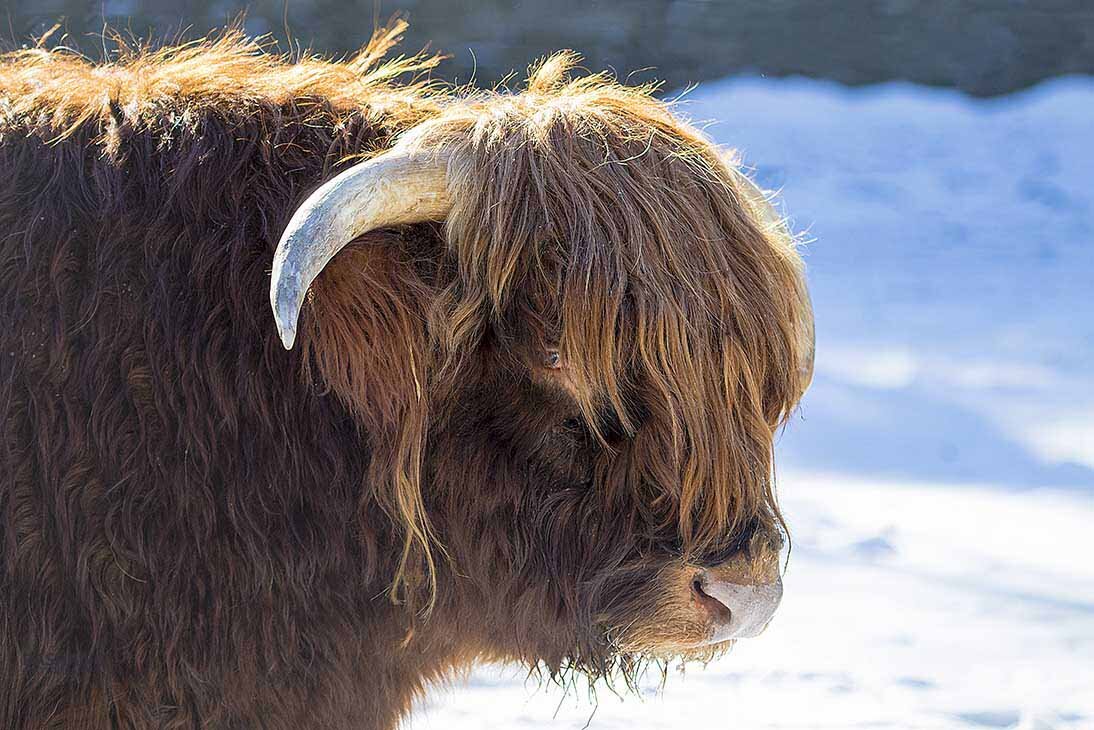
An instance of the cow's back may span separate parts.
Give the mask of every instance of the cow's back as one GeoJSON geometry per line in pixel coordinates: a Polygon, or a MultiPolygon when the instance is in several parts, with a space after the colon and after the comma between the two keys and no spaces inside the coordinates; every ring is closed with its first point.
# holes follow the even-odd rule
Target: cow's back
{"type": "MultiPolygon", "coordinates": [[[[285,722],[331,693],[349,691],[324,673],[342,671],[361,648],[346,639],[377,618],[358,605],[373,547],[353,534],[367,460],[354,425],[333,400],[300,385],[298,356],[280,349],[268,308],[269,266],[277,236],[293,206],[348,154],[381,148],[401,122],[362,102],[359,110],[342,109],[319,93],[274,99],[200,89],[139,99],[139,78],[105,80],[97,97],[84,67],[42,73],[57,88],[31,106],[0,83],[0,620],[0,727],[194,726],[198,717],[213,727],[285,722]]],[[[5,71],[24,71],[29,61],[9,58],[5,71]]]]}

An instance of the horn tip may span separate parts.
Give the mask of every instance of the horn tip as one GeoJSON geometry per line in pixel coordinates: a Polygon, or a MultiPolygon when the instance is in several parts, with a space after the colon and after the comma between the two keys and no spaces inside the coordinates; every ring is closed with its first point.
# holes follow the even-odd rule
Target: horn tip
{"type": "Polygon", "coordinates": [[[276,327],[280,340],[286,350],[290,350],[293,348],[297,332],[297,315],[294,308],[288,307],[281,308],[275,305],[274,312],[276,327]]]}
{"type": "Polygon", "coordinates": [[[285,350],[291,350],[294,345],[296,333],[294,328],[278,327],[278,334],[285,350]]]}
{"type": "Polygon", "coordinates": [[[280,341],[286,350],[291,350],[296,339],[300,299],[293,286],[286,286],[275,278],[275,283],[271,291],[271,303],[276,327],[280,341]]]}

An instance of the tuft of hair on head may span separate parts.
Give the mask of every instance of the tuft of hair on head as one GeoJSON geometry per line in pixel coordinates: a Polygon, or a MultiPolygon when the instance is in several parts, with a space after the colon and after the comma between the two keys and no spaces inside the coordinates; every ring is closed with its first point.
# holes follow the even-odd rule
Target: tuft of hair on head
{"type": "Polygon", "coordinates": [[[642,496],[666,528],[682,536],[686,552],[710,551],[750,520],[781,522],[772,486],[773,435],[803,394],[799,375],[809,318],[803,268],[795,240],[751,181],[700,132],[675,116],[670,105],[653,97],[654,86],[624,86],[604,74],[574,76],[580,58],[569,52],[549,57],[532,70],[522,93],[477,92],[448,108],[417,130],[415,144],[446,152],[452,207],[444,228],[459,275],[441,298],[442,350],[455,359],[472,350],[489,326],[504,332],[531,315],[553,327],[586,419],[602,440],[606,413],[632,439],[633,447],[603,475],[608,500],[623,485],[656,490],[642,496]]]}
{"type": "Polygon", "coordinates": [[[430,417],[430,371],[432,355],[423,322],[432,292],[405,258],[396,231],[377,231],[369,235],[368,244],[346,248],[338,259],[312,287],[311,310],[301,331],[302,364],[305,380],[321,380],[357,415],[369,434],[371,456],[367,490],[363,497],[361,519],[369,519],[368,506],[378,505],[389,518],[402,542],[388,590],[390,600],[420,608],[423,617],[431,612],[436,599],[436,561],[448,557],[426,514],[422,488],[422,470],[430,417]]]}

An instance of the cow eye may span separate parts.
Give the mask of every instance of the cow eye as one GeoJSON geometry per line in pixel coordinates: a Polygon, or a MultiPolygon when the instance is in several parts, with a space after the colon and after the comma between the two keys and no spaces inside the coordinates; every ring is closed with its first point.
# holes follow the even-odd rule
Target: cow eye
{"type": "Polygon", "coordinates": [[[543,366],[548,369],[557,370],[562,368],[562,359],[558,349],[547,349],[544,354],[543,366]]]}

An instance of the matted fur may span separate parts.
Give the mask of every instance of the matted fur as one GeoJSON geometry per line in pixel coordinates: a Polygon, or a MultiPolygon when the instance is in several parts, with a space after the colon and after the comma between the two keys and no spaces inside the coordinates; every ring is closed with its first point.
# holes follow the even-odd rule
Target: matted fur
{"type": "Polygon", "coordinates": [[[394,81],[432,68],[432,57],[380,61],[402,30],[396,26],[349,62],[278,58],[236,35],[160,51],[134,49],[107,67],[42,47],[0,57],[0,617],[0,727],[150,727],[390,728],[424,685],[482,658],[517,660],[560,680],[570,671],[631,682],[644,663],[677,655],[700,659],[725,647],[693,648],[708,629],[686,601],[695,566],[742,559],[773,566],[780,521],[772,486],[772,434],[798,401],[806,301],[801,266],[791,238],[734,165],[644,88],[627,88],[603,76],[571,78],[575,57],[559,54],[538,67],[519,95],[394,81]],[[266,299],[273,248],[290,214],[312,189],[356,159],[381,152],[412,127],[421,148],[447,155],[454,208],[447,220],[370,233],[345,249],[316,282],[303,312],[297,350],[281,350],[266,299]],[[550,348],[562,351],[563,369],[541,366],[550,348]]]}

